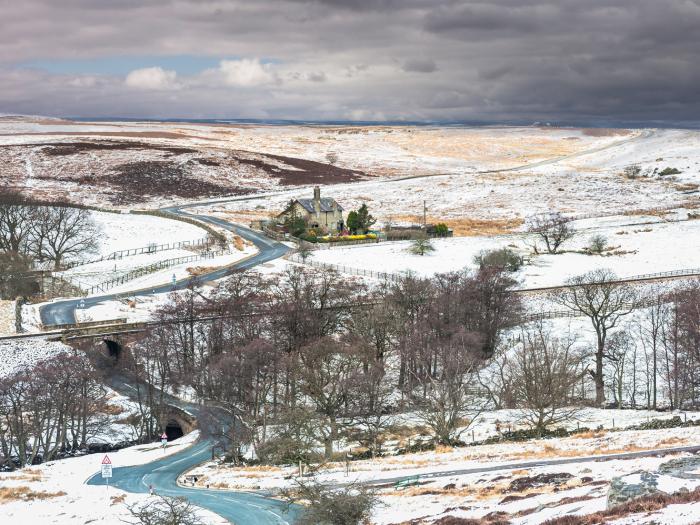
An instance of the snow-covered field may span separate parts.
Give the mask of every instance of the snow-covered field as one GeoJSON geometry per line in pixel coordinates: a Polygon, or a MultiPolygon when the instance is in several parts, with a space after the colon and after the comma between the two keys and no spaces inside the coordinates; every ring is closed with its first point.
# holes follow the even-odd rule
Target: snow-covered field
{"type": "Polygon", "coordinates": [[[180,241],[190,241],[206,237],[207,233],[204,229],[182,221],[147,215],[122,213],[118,214],[92,211],[91,213],[100,231],[99,240],[99,255],[107,255],[113,252],[130,249],[146,247],[152,244],[158,245],[172,243],[180,241]]]}
{"type": "MultiPolygon", "coordinates": [[[[374,511],[372,523],[378,525],[402,523],[432,523],[443,516],[450,515],[466,518],[480,518],[494,511],[507,512],[512,523],[535,524],[557,516],[586,514],[606,509],[608,484],[614,476],[633,476],[641,470],[653,471],[674,456],[597,461],[594,456],[694,444],[700,437],[700,428],[646,431],[590,432],[563,439],[456,448],[444,447],[434,451],[378,459],[351,462],[347,473],[345,463],[330,463],[322,466],[316,474],[316,480],[331,483],[361,482],[394,477],[406,477],[441,471],[452,472],[436,479],[427,478],[418,486],[400,489],[390,483],[380,490],[380,503],[374,511]],[[575,463],[552,466],[508,467],[495,472],[468,474],[452,473],[458,470],[543,460],[567,459],[576,457],[583,459],[575,463]],[[538,478],[563,476],[563,482],[538,482],[538,478]]],[[[236,468],[210,463],[190,471],[200,476],[198,483],[220,488],[273,490],[293,486],[298,469],[294,466],[236,468]]],[[[660,476],[659,489],[670,494],[684,488],[691,490],[700,485],[700,480],[660,476]]],[[[687,511],[697,519],[700,515],[700,504],[693,504],[687,511]]],[[[628,416],[625,421],[633,421],[636,416],[628,416]]]]}
{"type": "MultiPolygon", "coordinates": [[[[93,522],[108,525],[120,525],[130,516],[126,506],[145,501],[150,497],[146,494],[131,494],[112,487],[85,485],[86,479],[99,470],[103,454],[93,454],[82,457],[56,461],[7,473],[0,473],[0,490],[9,495],[0,505],[0,514],[3,518],[3,523],[73,525],[93,522]],[[22,497],[20,487],[28,488],[28,493],[22,497]],[[12,492],[18,495],[17,500],[12,497],[12,492]]],[[[113,466],[118,467],[143,464],[180,451],[193,443],[198,438],[198,432],[194,432],[169,443],[165,453],[159,444],[140,445],[109,453],[113,466]]],[[[202,511],[202,517],[210,525],[227,523],[213,513],[202,511]]]]}
{"type": "Polygon", "coordinates": [[[410,253],[411,241],[389,242],[313,251],[312,260],[320,263],[333,264],[359,269],[395,273],[412,272],[424,276],[467,268],[475,269],[474,257],[482,251],[509,247],[529,258],[530,262],[515,275],[523,287],[542,287],[563,284],[567,278],[600,268],[609,268],[622,278],[643,274],[695,268],[700,268],[699,254],[694,248],[700,244],[700,221],[662,222],[655,218],[620,217],[603,219],[598,227],[593,220],[580,221],[581,233],[561,248],[569,253],[532,255],[533,238],[522,234],[493,236],[459,237],[432,240],[435,251],[421,256],[410,253]],[[617,255],[589,255],[575,252],[583,249],[593,235],[604,235],[617,255]],[[650,220],[656,222],[652,224],[643,224],[650,220]]]}

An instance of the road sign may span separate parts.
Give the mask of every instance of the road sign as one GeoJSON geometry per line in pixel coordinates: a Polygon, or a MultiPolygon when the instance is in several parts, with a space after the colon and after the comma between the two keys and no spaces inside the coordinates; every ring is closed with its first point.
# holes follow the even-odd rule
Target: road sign
{"type": "Polygon", "coordinates": [[[166,433],[163,433],[160,438],[161,439],[161,443],[164,448],[167,445],[168,437],[166,433]]]}
{"type": "Polygon", "coordinates": [[[102,461],[101,468],[101,472],[102,478],[107,479],[112,477],[112,464],[110,459],[106,454],[102,461]]]}

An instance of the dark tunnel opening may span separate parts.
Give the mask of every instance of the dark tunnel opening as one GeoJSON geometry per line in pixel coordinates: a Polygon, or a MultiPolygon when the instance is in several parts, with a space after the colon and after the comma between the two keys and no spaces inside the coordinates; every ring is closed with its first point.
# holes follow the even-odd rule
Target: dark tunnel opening
{"type": "Polygon", "coordinates": [[[167,424],[165,428],[165,432],[168,442],[179,438],[184,435],[182,428],[179,423],[171,419],[167,424]]]}
{"type": "Polygon", "coordinates": [[[115,341],[107,339],[103,340],[107,348],[109,357],[115,360],[118,360],[122,353],[122,348],[120,344],[115,341]]]}

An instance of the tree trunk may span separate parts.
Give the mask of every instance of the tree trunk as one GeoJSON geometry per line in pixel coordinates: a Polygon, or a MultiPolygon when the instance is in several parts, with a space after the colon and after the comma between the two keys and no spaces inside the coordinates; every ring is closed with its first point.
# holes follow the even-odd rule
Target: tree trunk
{"type": "Polygon", "coordinates": [[[596,355],[596,370],[594,380],[595,380],[596,398],[595,402],[598,407],[603,407],[605,403],[604,378],[603,377],[603,342],[599,339],[596,355]]]}

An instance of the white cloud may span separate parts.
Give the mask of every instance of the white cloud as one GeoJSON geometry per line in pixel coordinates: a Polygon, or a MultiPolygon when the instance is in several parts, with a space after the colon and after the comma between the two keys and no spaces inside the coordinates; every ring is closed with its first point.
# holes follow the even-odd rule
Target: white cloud
{"type": "Polygon", "coordinates": [[[163,90],[176,89],[179,87],[176,81],[177,75],[175,71],[166,70],[160,67],[149,67],[134,70],[129,72],[125,80],[125,84],[129,87],[138,89],[149,90],[163,90]]]}
{"type": "Polygon", "coordinates": [[[219,71],[223,74],[225,83],[230,86],[251,87],[278,82],[279,80],[269,64],[262,64],[259,59],[241,59],[239,60],[223,60],[220,62],[219,71]]]}

